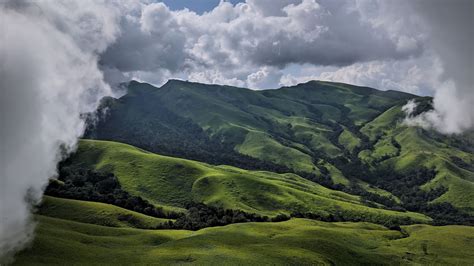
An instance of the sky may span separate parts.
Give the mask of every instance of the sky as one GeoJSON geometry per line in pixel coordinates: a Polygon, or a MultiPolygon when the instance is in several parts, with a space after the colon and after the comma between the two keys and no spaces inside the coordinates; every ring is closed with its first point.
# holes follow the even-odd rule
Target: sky
{"type": "MultiPolygon", "coordinates": [[[[474,51],[474,0],[250,0],[240,1],[168,0],[164,2],[145,0],[1,0],[0,5],[0,141],[0,265],[31,240],[34,230],[30,209],[33,203],[38,203],[49,178],[55,175],[57,163],[76,147],[78,138],[83,134],[85,125],[81,114],[94,111],[103,96],[120,97],[118,85],[134,79],[160,86],[170,78],[206,83],[239,86],[257,90],[278,88],[313,80],[325,80],[433,96],[434,109],[415,117],[408,114],[406,124],[434,129],[444,134],[459,134],[474,128],[474,51]]],[[[412,101],[404,110],[413,110],[412,101]]]]}
{"type": "MultiPolygon", "coordinates": [[[[260,89],[270,89],[292,85],[314,79],[344,82],[373,87],[384,90],[394,89],[422,95],[435,95],[438,76],[429,73],[441,73],[443,69],[439,57],[429,44],[428,27],[420,14],[414,13],[415,5],[407,1],[403,6],[392,0],[384,1],[360,0],[356,1],[306,0],[250,0],[244,1],[184,0],[169,0],[163,2],[155,1],[128,6],[127,15],[120,20],[121,31],[117,39],[102,56],[101,65],[109,83],[116,84],[133,78],[160,86],[170,78],[180,78],[199,82],[225,84],[260,89]]],[[[433,0],[443,6],[447,1],[433,0]]]]}

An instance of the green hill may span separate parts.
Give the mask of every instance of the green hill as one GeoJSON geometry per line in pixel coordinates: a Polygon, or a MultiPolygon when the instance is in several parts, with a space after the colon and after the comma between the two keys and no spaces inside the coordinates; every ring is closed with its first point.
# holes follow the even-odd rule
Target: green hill
{"type": "Polygon", "coordinates": [[[193,201],[223,207],[229,209],[238,209],[248,212],[263,215],[274,216],[280,213],[305,212],[317,213],[325,216],[339,211],[365,220],[383,223],[388,220],[408,218],[418,222],[427,222],[431,220],[422,214],[407,212],[400,212],[368,207],[356,196],[339,191],[332,190],[293,174],[278,174],[261,171],[252,171],[226,166],[216,166],[189,160],[163,156],[144,151],[129,145],[114,142],[87,140],[82,140],[76,153],[70,159],[72,166],[77,167],[93,168],[100,171],[113,172],[117,177],[123,189],[134,195],[139,196],[155,204],[181,208],[193,201]]]}
{"type": "MultiPolygon", "coordinates": [[[[343,191],[363,195],[362,190],[374,194],[374,190],[360,185],[360,179],[376,186],[372,172],[390,168],[394,172],[405,175],[422,167],[437,170],[437,176],[416,188],[426,192],[445,189],[432,203],[448,203],[465,212],[473,214],[474,190],[474,146],[469,136],[447,137],[425,130],[403,126],[401,122],[405,116],[401,108],[410,98],[425,103],[431,99],[394,91],[380,91],[370,88],[338,83],[315,81],[275,90],[254,91],[242,88],[171,80],[160,88],[133,81],[128,86],[128,94],[119,99],[106,99],[102,108],[107,109],[106,115],[93,127],[89,128],[87,138],[110,140],[126,143],[157,153],[195,160],[216,165],[233,165],[241,168],[277,172],[293,172],[311,180],[312,175],[319,176],[317,182],[331,188],[341,189],[341,185],[351,189],[343,191]]],[[[384,180],[384,175],[376,177],[384,180]]],[[[380,198],[379,203],[386,201],[380,198]]]]}
{"type": "Polygon", "coordinates": [[[468,265],[474,261],[474,226],[474,212],[474,132],[456,136],[444,136],[432,131],[404,126],[402,107],[410,98],[420,102],[418,113],[429,108],[431,99],[394,91],[383,91],[339,83],[315,81],[275,90],[253,91],[248,89],[171,80],[160,88],[133,81],[128,84],[128,93],[119,99],[107,98],[102,102],[99,119],[90,124],[85,139],[80,141],[76,152],[59,165],[59,180],[51,181],[47,193],[35,216],[38,226],[34,243],[16,256],[15,265],[59,264],[164,264],[231,265],[248,264],[269,265],[282,264],[373,265],[377,264],[468,265]]]}
{"type": "MultiPolygon", "coordinates": [[[[379,161],[384,156],[388,157],[380,163],[381,167],[390,166],[401,172],[418,168],[422,166],[436,169],[438,173],[434,179],[422,186],[423,190],[428,190],[442,186],[449,190],[436,200],[438,202],[446,201],[451,203],[455,206],[469,212],[474,213],[474,169],[468,165],[473,165],[474,161],[474,153],[468,149],[472,145],[466,142],[464,149],[453,145],[449,145],[449,139],[434,132],[429,132],[421,129],[402,126],[397,123],[402,116],[401,111],[401,106],[395,106],[382,114],[372,121],[367,124],[360,130],[374,140],[378,135],[379,139],[375,144],[373,150],[369,151],[362,151],[359,155],[361,158],[369,162],[379,161]],[[400,148],[393,147],[390,139],[394,139],[399,143],[400,148]]],[[[469,140],[466,138],[460,140],[467,142],[469,140]]]]}
{"type": "Polygon", "coordinates": [[[294,87],[277,90],[257,91],[227,86],[209,85],[172,80],[159,89],[150,85],[132,81],[129,86],[129,94],[116,101],[111,100],[107,104],[110,110],[104,123],[100,123],[95,131],[88,133],[90,137],[124,142],[154,151],[203,161],[203,154],[210,153],[215,156],[214,146],[222,145],[230,150],[262,160],[282,165],[298,171],[317,172],[317,167],[313,161],[315,151],[320,151],[331,157],[339,155],[343,152],[333,128],[344,121],[350,121],[350,125],[358,125],[373,118],[395,103],[414,97],[408,94],[395,92],[381,92],[370,88],[351,86],[337,83],[311,82],[294,87]],[[196,152],[187,146],[195,147],[200,151],[196,152]]]}
{"type": "Polygon", "coordinates": [[[153,217],[138,213],[108,204],[101,203],[67,199],[45,196],[37,214],[85,223],[95,224],[112,227],[129,227],[145,229],[153,229],[163,223],[168,221],[168,219],[162,219],[153,217]]]}
{"type": "Polygon", "coordinates": [[[450,226],[436,227],[425,225],[403,226],[404,233],[387,229],[381,226],[367,223],[330,223],[301,219],[293,219],[289,221],[277,223],[246,223],[203,229],[195,232],[180,230],[145,230],[126,228],[115,228],[75,222],[62,219],[38,216],[39,224],[34,242],[16,257],[15,265],[68,264],[110,264],[131,265],[168,264],[227,265],[250,264],[266,265],[285,264],[365,265],[369,264],[386,265],[414,264],[435,265],[469,265],[474,259],[474,227],[450,226]]]}

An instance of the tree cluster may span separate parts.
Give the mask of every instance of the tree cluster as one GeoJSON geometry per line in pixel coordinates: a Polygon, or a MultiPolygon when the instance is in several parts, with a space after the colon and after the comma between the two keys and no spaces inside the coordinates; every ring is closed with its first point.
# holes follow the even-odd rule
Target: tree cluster
{"type": "Polygon", "coordinates": [[[217,207],[206,205],[202,203],[191,203],[186,206],[187,212],[186,214],[180,217],[174,222],[170,221],[159,226],[160,229],[177,229],[196,230],[207,227],[220,226],[236,223],[255,222],[276,222],[288,220],[288,216],[281,214],[273,218],[270,218],[266,216],[261,216],[253,213],[249,213],[239,210],[225,209],[221,207],[217,207]]]}
{"type": "Polygon", "coordinates": [[[408,217],[391,217],[385,216],[369,215],[355,212],[339,210],[335,210],[335,211],[329,214],[325,214],[306,212],[292,212],[291,217],[299,218],[303,218],[317,220],[327,222],[369,222],[383,225],[390,229],[397,228],[401,225],[406,225],[415,223],[414,221],[408,217]]]}
{"type": "Polygon", "coordinates": [[[440,225],[455,224],[474,225],[474,217],[457,209],[451,204],[446,202],[440,203],[433,203],[431,202],[444,194],[448,189],[441,187],[427,191],[420,189],[420,186],[435,178],[437,172],[433,169],[429,169],[422,167],[406,173],[398,173],[392,169],[380,170],[374,173],[372,180],[375,185],[388,191],[401,199],[402,205],[406,210],[423,213],[433,218],[433,224],[440,225]]]}
{"type": "Polygon", "coordinates": [[[161,218],[168,218],[172,219],[180,217],[180,213],[170,212],[165,213],[162,208],[157,207],[140,197],[131,195],[126,191],[122,189],[116,177],[111,173],[103,173],[87,169],[67,167],[60,167],[58,180],[51,180],[45,192],[46,195],[58,197],[74,199],[107,203],[151,216],[161,218]]]}
{"type": "MultiPolygon", "coordinates": [[[[278,215],[272,218],[242,211],[210,206],[200,203],[193,202],[186,205],[187,213],[164,212],[162,208],[155,206],[142,198],[138,196],[133,196],[121,188],[120,184],[114,174],[99,172],[88,169],[80,168],[69,166],[65,166],[63,161],[60,165],[59,176],[57,180],[51,180],[45,192],[46,195],[65,198],[106,203],[158,218],[177,219],[160,225],[156,229],[179,229],[196,230],[207,227],[220,226],[236,223],[255,222],[276,222],[288,220],[290,217],[283,214],[278,215]]],[[[132,215],[125,214],[118,217],[119,220],[126,221],[130,223],[140,225],[139,221],[132,215]]]]}

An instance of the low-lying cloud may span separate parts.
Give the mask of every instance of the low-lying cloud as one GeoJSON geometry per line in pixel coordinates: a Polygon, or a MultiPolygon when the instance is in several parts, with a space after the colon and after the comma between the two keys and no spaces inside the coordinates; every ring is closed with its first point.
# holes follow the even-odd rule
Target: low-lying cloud
{"type": "Polygon", "coordinates": [[[43,190],[49,178],[56,176],[56,165],[67,152],[73,150],[84,129],[84,122],[80,117],[81,113],[93,111],[101,97],[112,94],[109,86],[103,82],[103,77],[97,66],[98,56],[115,38],[119,30],[115,25],[116,16],[112,7],[96,4],[96,1],[41,1],[37,2],[21,1],[5,1],[0,4],[0,111],[2,124],[0,128],[0,248],[0,264],[10,261],[12,254],[29,242],[33,234],[34,224],[31,218],[31,207],[41,200],[43,190]]]}
{"type": "Polygon", "coordinates": [[[474,128],[474,26],[474,1],[466,0],[442,1],[443,0],[423,1],[419,0],[413,2],[414,10],[419,14],[429,31],[429,40],[433,49],[439,56],[443,70],[439,77],[439,82],[434,95],[434,110],[430,111],[408,120],[409,123],[435,129],[443,133],[460,133],[466,130],[474,128]]]}

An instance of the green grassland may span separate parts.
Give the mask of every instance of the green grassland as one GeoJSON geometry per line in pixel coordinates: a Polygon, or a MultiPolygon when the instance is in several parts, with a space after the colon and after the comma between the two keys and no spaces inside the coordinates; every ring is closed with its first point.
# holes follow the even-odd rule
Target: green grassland
{"type": "MultiPolygon", "coordinates": [[[[321,151],[333,158],[344,153],[339,146],[329,140],[332,134],[331,123],[337,123],[346,118],[353,120],[355,125],[359,125],[369,121],[396,103],[415,96],[399,92],[381,92],[370,88],[353,86],[348,84],[313,81],[293,87],[283,88],[278,90],[254,91],[242,88],[194,83],[175,80],[171,80],[159,89],[144,83],[130,82],[128,94],[109,105],[110,115],[109,120],[97,131],[99,139],[114,140],[142,147],[147,146],[146,142],[164,136],[163,132],[175,132],[183,142],[194,137],[185,135],[188,130],[178,129],[176,123],[167,120],[172,116],[178,117],[203,129],[209,137],[222,140],[226,145],[231,145],[238,152],[262,160],[284,165],[294,170],[312,173],[320,173],[311,160],[314,150],[321,151]]],[[[340,138],[341,144],[350,150],[359,145],[359,140],[350,131],[344,131],[340,138]]],[[[150,150],[160,148],[151,144],[150,150]]],[[[200,149],[206,149],[205,145],[200,149]]]]}
{"type": "Polygon", "coordinates": [[[429,218],[421,214],[408,212],[399,212],[367,207],[361,202],[359,197],[339,191],[332,190],[293,174],[278,174],[261,171],[249,171],[233,167],[223,166],[214,166],[194,161],[158,155],[144,151],[129,145],[114,142],[104,141],[81,140],[78,151],[72,158],[72,162],[77,166],[94,168],[101,171],[110,171],[114,173],[125,190],[134,195],[140,196],[156,204],[175,207],[184,207],[187,202],[195,201],[231,209],[238,209],[248,212],[271,216],[281,213],[288,214],[295,211],[320,213],[326,215],[340,210],[369,220],[380,221],[395,218],[409,217],[417,222],[429,222],[429,218]]]}
{"type": "Polygon", "coordinates": [[[405,128],[405,130],[397,135],[397,139],[406,148],[402,150],[401,156],[397,158],[392,159],[387,163],[393,163],[398,170],[414,168],[422,165],[435,168],[438,172],[436,178],[423,187],[426,189],[442,186],[448,188],[448,192],[441,196],[437,201],[448,201],[457,207],[474,213],[474,172],[469,171],[461,168],[451,162],[450,157],[455,156],[463,159],[468,162],[474,160],[474,154],[469,153],[446,146],[433,140],[421,137],[422,133],[418,130],[414,128],[405,128]]]}
{"type": "Polygon", "coordinates": [[[364,189],[369,192],[372,193],[389,198],[394,200],[395,202],[400,203],[401,201],[400,199],[391,193],[387,191],[369,184],[361,180],[358,180],[357,183],[358,184],[364,189]]]}
{"type": "Polygon", "coordinates": [[[262,160],[284,165],[293,169],[298,169],[307,172],[312,172],[316,170],[316,166],[313,164],[311,156],[293,148],[285,146],[280,143],[267,134],[260,132],[248,132],[243,143],[236,146],[236,150],[243,154],[262,159],[262,160]]]}
{"type": "Polygon", "coordinates": [[[401,106],[397,106],[390,109],[363,127],[361,131],[368,135],[372,140],[377,136],[382,136],[378,142],[374,145],[374,150],[370,151],[366,150],[360,153],[359,157],[364,160],[370,162],[379,159],[384,155],[388,155],[390,158],[382,162],[380,166],[392,166],[396,170],[402,172],[418,168],[422,166],[430,168],[435,168],[438,172],[436,178],[421,187],[428,190],[442,186],[449,190],[435,201],[437,202],[448,202],[459,208],[474,214],[474,172],[463,168],[453,163],[452,157],[456,157],[462,160],[468,164],[474,161],[474,154],[445,143],[433,137],[425,130],[418,128],[404,126],[402,123],[403,114],[401,111],[401,106]],[[396,156],[397,150],[390,142],[390,138],[394,138],[401,146],[400,154],[396,156]]]}
{"type": "MultiPolygon", "coordinates": [[[[129,84],[129,93],[121,98],[109,101],[108,116],[88,138],[119,141],[159,153],[216,164],[226,164],[244,167],[250,162],[235,164],[225,156],[232,152],[286,167],[298,173],[305,172],[321,176],[321,166],[326,167],[333,182],[348,187],[364,178],[344,170],[344,163],[333,163],[340,156],[351,162],[351,156],[358,156],[365,163],[364,167],[373,171],[389,167],[400,173],[408,172],[423,167],[435,167],[438,173],[437,177],[421,187],[426,191],[440,187],[448,188],[447,192],[433,202],[448,202],[457,208],[474,214],[474,172],[471,167],[462,167],[455,163],[453,157],[471,166],[474,161],[473,149],[466,151],[456,144],[453,137],[440,136],[431,131],[402,125],[405,115],[401,107],[410,99],[427,101],[430,99],[395,91],[380,91],[370,88],[338,83],[315,81],[275,90],[254,91],[243,88],[171,80],[160,88],[134,81],[129,84]]],[[[224,182],[211,166],[213,173],[190,173],[191,178],[179,183],[184,189],[172,195],[160,194],[160,201],[173,206],[182,206],[183,202],[196,198],[237,206],[235,202],[243,203],[240,207],[249,210],[256,209],[269,214],[288,208],[262,206],[256,196],[241,192],[214,193],[206,199],[195,192],[192,196],[188,194],[195,182],[204,175],[213,176],[209,180],[224,182]]],[[[131,181],[121,181],[139,193],[151,193],[157,189],[155,183],[143,182],[139,186],[131,181]]],[[[170,180],[164,180],[163,189],[174,190],[170,180]]],[[[232,192],[228,183],[215,186],[232,192]]],[[[382,195],[369,186],[361,186],[369,192],[382,195]]],[[[273,171],[272,167],[256,168],[273,171]]],[[[472,134],[462,138],[467,141],[472,134]]],[[[189,169],[184,169],[180,172],[184,173],[189,169]]],[[[168,169],[169,174],[175,173],[168,169]]]]}
{"type": "Polygon", "coordinates": [[[338,138],[339,143],[343,145],[347,150],[352,151],[357,147],[360,146],[360,139],[348,130],[347,129],[343,129],[345,130],[339,135],[339,140],[338,138]]]}
{"type": "Polygon", "coordinates": [[[474,227],[450,225],[446,226],[430,226],[431,218],[419,213],[387,210],[379,203],[367,202],[366,198],[326,187],[302,177],[306,174],[329,174],[333,183],[350,188],[353,184],[370,193],[385,197],[403,205],[401,199],[374,185],[370,178],[352,174],[343,168],[358,156],[368,170],[390,169],[402,173],[424,167],[437,169],[436,177],[419,187],[426,191],[442,186],[449,190],[433,202],[448,202],[461,210],[474,214],[474,153],[463,146],[474,134],[447,138],[431,131],[403,125],[404,114],[401,107],[416,95],[392,91],[385,91],[339,83],[315,81],[275,90],[255,91],[234,87],[202,84],[173,80],[159,88],[143,83],[130,82],[128,94],[118,99],[106,99],[103,104],[107,111],[95,130],[88,132],[88,140],[81,140],[76,153],[68,160],[69,167],[79,167],[114,173],[122,189],[166,210],[185,212],[186,203],[194,202],[268,216],[308,212],[325,216],[341,213],[365,222],[328,222],[293,218],[285,222],[245,223],[201,229],[197,231],[175,230],[151,230],[167,220],[152,217],[108,204],[50,197],[46,196],[35,217],[38,223],[35,242],[16,257],[16,265],[58,264],[134,264],[261,265],[290,264],[355,265],[471,265],[474,261],[474,227]],[[388,221],[406,221],[408,217],[417,224],[401,226],[401,230],[390,230],[381,225],[388,221]],[[270,166],[248,168],[268,171],[245,170],[237,167],[239,162],[268,161],[270,166]],[[295,172],[277,174],[277,164],[295,172]]]}
{"type": "MultiPolygon", "coordinates": [[[[417,98],[417,96],[405,93],[392,91],[379,91],[371,88],[354,86],[349,84],[315,81],[275,90],[255,91],[236,87],[202,84],[175,80],[171,80],[160,88],[134,81],[130,82],[128,94],[117,100],[110,100],[107,106],[108,116],[88,138],[118,141],[141,147],[151,151],[215,164],[213,159],[224,157],[230,150],[213,150],[208,147],[223,145],[238,153],[264,161],[284,166],[294,171],[312,173],[317,175],[321,173],[317,165],[325,165],[330,170],[333,183],[348,185],[356,180],[352,180],[333,165],[329,164],[330,159],[353,152],[365,144],[361,135],[366,135],[372,142],[378,137],[382,137],[372,148],[361,153],[360,158],[375,168],[379,167],[383,161],[399,155],[400,150],[392,145],[392,141],[399,132],[399,123],[404,117],[401,107],[409,99],[417,98]],[[336,133],[338,127],[343,129],[341,133],[336,133]],[[210,143],[208,138],[215,142],[210,143]],[[320,164],[314,163],[321,160],[320,164]]],[[[470,207],[460,195],[446,194],[445,198],[457,206],[470,207]]],[[[402,146],[401,157],[411,143],[399,141],[402,146]]],[[[459,187],[464,181],[457,180],[452,184],[447,185],[459,187]]],[[[404,164],[398,164],[397,170],[406,170],[404,164]]],[[[227,160],[221,160],[220,164],[232,164],[227,160]]],[[[426,136],[421,136],[420,140],[425,140],[426,136]]],[[[471,191],[472,185],[466,184],[471,191]]]]}
{"type": "Polygon", "coordinates": [[[67,264],[117,264],[121,265],[154,264],[164,265],[177,264],[216,265],[256,264],[260,265],[291,264],[356,265],[398,265],[402,264],[447,265],[470,265],[474,260],[474,227],[452,226],[435,227],[427,225],[403,226],[403,232],[389,230],[382,226],[366,223],[331,223],[302,219],[292,219],[286,222],[272,223],[247,223],[202,229],[196,232],[181,230],[147,230],[128,228],[116,228],[76,222],[43,216],[36,216],[39,222],[34,243],[16,256],[15,265],[67,264]]]}
{"type": "Polygon", "coordinates": [[[369,138],[373,140],[379,135],[387,134],[390,130],[394,128],[402,121],[405,116],[401,109],[401,105],[398,105],[391,108],[384,112],[368,123],[361,128],[361,132],[368,136],[369,138]]]}
{"type": "Polygon", "coordinates": [[[45,196],[41,205],[38,211],[38,214],[74,221],[94,224],[112,227],[134,227],[138,228],[151,229],[155,228],[161,224],[168,221],[168,219],[164,219],[152,217],[108,204],[93,202],[67,199],[45,196]]]}
{"type": "Polygon", "coordinates": [[[330,173],[332,181],[336,184],[341,184],[347,186],[351,185],[351,181],[344,176],[339,169],[328,163],[325,163],[324,165],[328,170],[330,173]]]}

